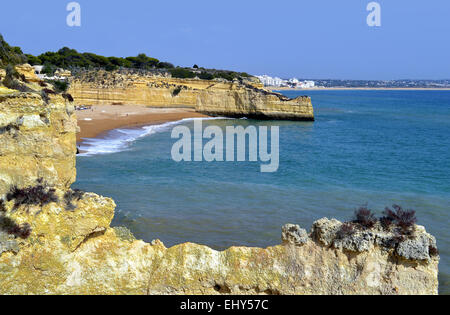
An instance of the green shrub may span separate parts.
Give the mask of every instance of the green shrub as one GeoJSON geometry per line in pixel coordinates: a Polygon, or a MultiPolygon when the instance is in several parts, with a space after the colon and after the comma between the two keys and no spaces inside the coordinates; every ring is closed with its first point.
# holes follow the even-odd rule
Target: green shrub
{"type": "Polygon", "coordinates": [[[51,76],[53,76],[57,69],[58,68],[54,65],[48,62],[47,61],[44,65],[42,70],[41,73],[44,74],[51,76]]]}
{"type": "Polygon", "coordinates": [[[130,68],[132,68],[133,64],[132,62],[124,58],[114,57],[110,57],[108,58],[111,64],[117,67],[130,68]]]}
{"type": "Polygon", "coordinates": [[[178,95],[179,95],[179,94],[182,90],[182,88],[180,87],[178,87],[172,92],[172,96],[174,97],[178,95]]]}
{"type": "Polygon", "coordinates": [[[27,57],[27,61],[30,65],[34,66],[35,65],[42,65],[42,61],[38,57],[28,54],[24,55],[27,57]]]}
{"type": "Polygon", "coordinates": [[[4,86],[10,89],[17,90],[21,92],[31,92],[32,90],[23,83],[18,80],[19,79],[24,80],[16,70],[10,63],[6,68],[6,75],[2,82],[4,86]]]}
{"type": "Polygon", "coordinates": [[[55,92],[60,93],[64,93],[68,90],[69,86],[69,83],[66,81],[52,80],[48,80],[45,82],[51,83],[55,88],[55,92]]]}
{"type": "Polygon", "coordinates": [[[183,78],[181,79],[188,78],[192,78],[196,77],[196,74],[193,72],[189,70],[182,68],[174,68],[169,71],[174,78],[183,78]]]}
{"type": "Polygon", "coordinates": [[[159,64],[159,60],[154,58],[149,57],[145,54],[140,54],[136,57],[129,57],[125,58],[132,63],[132,67],[138,69],[148,70],[154,68],[159,64]]]}
{"type": "Polygon", "coordinates": [[[5,67],[9,64],[13,65],[26,63],[27,62],[27,58],[19,47],[13,47],[8,44],[4,39],[2,35],[0,33],[0,67],[4,68],[5,67]]]}
{"type": "Polygon", "coordinates": [[[5,69],[6,71],[6,77],[4,78],[12,79],[16,79],[20,78],[20,77],[19,73],[18,73],[13,65],[9,64],[8,64],[5,69]]]}
{"type": "Polygon", "coordinates": [[[176,67],[171,63],[167,62],[160,62],[159,64],[158,62],[157,68],[162,69],[172,69],[176,67]]]}
{"type": "Polygon", "coordinates": [[[207,80],[212,80],[214,79],[214,75],[211,74],[206,72],[203,72],[198,75],[198,76],[200,79],[207,80]]]}

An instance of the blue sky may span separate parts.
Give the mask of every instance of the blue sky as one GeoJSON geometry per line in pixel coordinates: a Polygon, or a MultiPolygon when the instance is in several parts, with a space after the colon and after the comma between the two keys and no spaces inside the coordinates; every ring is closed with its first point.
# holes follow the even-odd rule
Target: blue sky
{"type": "Polygon", "coordinates": [[[285,77],[353,79],[450,79],[450,0],[379,0],[382,11],[382,25],[378,28],[370,28],[366,22],[367,15],[366,6],[372,0],[281,0],[277,1],[255,0],[166,0],[162,1],[146,0],[78,0],[82,9],[82,27],[67,27],[66,21],[68,0],[10,1],[3,0],[1,5],[0,20],[0,32],[10,44],[21,46],[26,53],[38,54],[47,51],[54,51],[64,46],[109,56],[130,56],[143,52],[164,61],[169,61],[177,65],[188,66],[195,64],[206,67],[244,71],[254,74],[267,74],[285,77]]]}

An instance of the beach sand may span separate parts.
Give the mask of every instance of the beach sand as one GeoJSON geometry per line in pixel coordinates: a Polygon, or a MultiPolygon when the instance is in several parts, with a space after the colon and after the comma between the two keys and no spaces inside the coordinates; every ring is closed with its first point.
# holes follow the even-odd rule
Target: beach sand
{"type": "Polygon", "coordinates": [[[119,128],[162,124],[166,122],[176,121],[187,118],[194,118],[209,117],[201,114],[196,113],[194,109],[182,108],[152,108],[144,106],[134,105],[96,105],[91,108],[86,110],[76,110],[80,131],[77,135],[77,144],[80,144],[84,138],[93,138],[98,137],[108,131],[119,128]]]}

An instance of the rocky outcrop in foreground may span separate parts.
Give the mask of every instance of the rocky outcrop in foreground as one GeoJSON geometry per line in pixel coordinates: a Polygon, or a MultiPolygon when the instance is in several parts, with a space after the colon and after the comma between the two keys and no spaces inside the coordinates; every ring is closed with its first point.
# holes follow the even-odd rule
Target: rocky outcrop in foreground
{"type": "Polygon", "coordinates": [[[75,140],[76,124],[73,104],[63,97],[42,91],[22,93],[3,88],[0,98],[0,294],[438,294],[438,255],[434,238],[418,225],[413,234],[406,236],[399,235],[394,228],[386,230],[378,224],[368,230],[357,226],[351,229],[339,221],[324,219],[317,221],[309,233],[294,224],[283,227],[281,245],[265,248],[234,247],[222,252],[203,246],[189,243],[167,248],[158,240],[149,244],[135,239],[128,229],[110,226],[114,213],[115,205],[113,200],[93,194],[69,189],[75,178],[75,140]]]}
{"type": "Polygon", "coordinates": [[[0,233],[0,293],[5,294],[337,294],[437,294],[438,257],[430,254],[430,246],[436,241],[421,227],[417,227],[417,235],[412,239],[396,244],[395,236],[377,231],[368,231],[347,239],[340,239],[336,236],[342,223],[335,220],[322,219],[315,223],[310,234],[296,226],[284,227],[284,244],[266,249],[235,247],[219,252],[205,246],[187,243],[167,249],[159,240],[148,244],[134,239],[130,232],[124,228],[111,228],[110,223],[114,213],[114,202],[110,199],[87,193],[73,202],[74,210],[69,210],[65,203],[54,203],[41,207],[21,208],[15,211],[11,210],[12,204],[8,202],[5,215],[19,224],[31,222],[32,234],[26,239],[0,233]]]}
{"type": "Polygon", "coordinates": [[[83,73],[71,79],[69,92],[79,105],[119,104],[128,104],[158,107],[187,107],[196,109],[200,113],[214,116],[241,117],[264,119],[280,119],[313,121],[315,117],[310,97],[301,97],[290,99],[278,93],[274,93],[263,89],[260,83],[249,80],[241,82],[237,80],[231,82],[219,79],[211,80],[189,79],[179,79],[167,77],[139,74],[100,71],[83,73]]]}

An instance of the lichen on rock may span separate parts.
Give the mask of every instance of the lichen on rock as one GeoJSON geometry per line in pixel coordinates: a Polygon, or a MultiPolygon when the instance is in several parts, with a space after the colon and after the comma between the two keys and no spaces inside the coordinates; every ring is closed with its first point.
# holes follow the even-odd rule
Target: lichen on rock
{"type": "Polygon", "coordinates": [[[333,242],[337,237],[337,235],[343,223],[335,219],[329,220],[328,218],[324,218],[317,221],[313,224],[312,230],[312,234],[314,239],[326,246],[331,246],[333,242]]]}
{"type": "Polygon", "coordinates": [[[404,258],[404,259],[416,261],[429,260],[431,259],[432,253],[430,256],[430,248],[436,248],[436,241],[435,237],[425,233],[413,238],[407,239],[401,242],[397,247],[396,252],[399,256],[404,258]]]}

